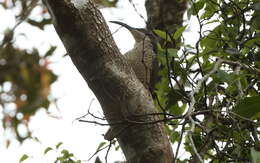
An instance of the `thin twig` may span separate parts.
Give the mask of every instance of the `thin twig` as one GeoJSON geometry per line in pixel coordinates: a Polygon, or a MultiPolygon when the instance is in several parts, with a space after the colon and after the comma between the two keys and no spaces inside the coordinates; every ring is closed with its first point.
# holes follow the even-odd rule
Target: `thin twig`
{"type": "Polygon", "coordinates": [[[135,11],[140,18],[144,20],[145,23],[146,21],[143,15],[137,10],[136,6],[133,2],[133,0],[129,0],[129,2],[133,7],[135,11]]]}
{"type": "Polygon", "coordinates": [[[196,102],[195,99],[194,95],[199,92],[200,89],[202,85],[210,76],[216,72],[223,61],[222,59],[218,59],[218,60],[211,71],[199,80],[197,86],[190,94],[191,99],[191,103],[186,114],[186,117],[190,116],[190,115],[194,110],[194,106],[196,102]]]}
{"type": "MultiPolygon", "coordinates": [[[[239,66],[251,72],[255,73],[260,74],[260,69],[254,67],[254,68],[251,67],[240,62],[233,61],[222,59],[221,59],[223,63],[234,66],[239,66]]],[[[219,57],[218,59],[220,59],[219,57]]]]}
{"type": "Polygon", "coordinates": [[[198,152],[195,146],[194,142],[192,138],[192,132],[190,131],[189,130],[188,135],[190,142],[192,148],[194,152],[198,158],[201,163],[205,163],[204,162],[198,152]]]}

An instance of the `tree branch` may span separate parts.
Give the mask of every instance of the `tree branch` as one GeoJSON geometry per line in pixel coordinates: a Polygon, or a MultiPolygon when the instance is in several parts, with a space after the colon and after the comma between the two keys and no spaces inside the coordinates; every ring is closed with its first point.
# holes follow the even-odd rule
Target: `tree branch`
{"type": "MultiPolygon", "coordinates": [[[[109,123],[114,124],[132,116],[131,120],[136,121],[152,121],[159,120],[159,116],[137,117],[138,114],[142,115],[146,114],[157,113],[151,96],[149,92],[137,78],[132,69],[123,58],[118,49],[114,41],[102,15],[95,5],[91,0],[60,0],[56,1],[52,0],[44,0],[52,16],[54,26],[73,62],[98,99],[102,107],[105,116],[109,123]],[[112,115],[113,119],[109,116],[112,115]]],[[[164,163],[169,163],[173,161],[173,156],[170,144],[167,137],[162,123],[158,123],[149,125],[121,124],[112,126],[112,130],[118,131],[122,129],[125,129],[116,137],[125,155],[128,163],[145,163],[149,162],[164,163]]]]}

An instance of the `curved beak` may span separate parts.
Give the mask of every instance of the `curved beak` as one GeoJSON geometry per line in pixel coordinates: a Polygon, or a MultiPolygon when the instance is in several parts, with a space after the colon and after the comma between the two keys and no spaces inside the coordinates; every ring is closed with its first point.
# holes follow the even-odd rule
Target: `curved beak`
{"type": "Polygon", "coordinates": [[[137,30],[137,29],[130,26],[124,23],[117,21],[108,21],[111,23],[117,24],[122,26],[128,29],[129,30],[137,30]]]}

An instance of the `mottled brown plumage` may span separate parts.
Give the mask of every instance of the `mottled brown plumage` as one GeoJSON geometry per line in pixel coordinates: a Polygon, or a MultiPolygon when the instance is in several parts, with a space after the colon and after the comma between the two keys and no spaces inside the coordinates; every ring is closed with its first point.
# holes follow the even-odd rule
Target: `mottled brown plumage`
{"type": "MultiPolygon", "coordinates": [[[[143,29],[133,28],[123,23],[115,21],[110,21],[113,23],[118,24],[126,28],[130,31],[133,36],[135,40],[135,44],[133,49],[127,52],[124,56],[128,63],[130,64],[134,71],[137,77],[142,83],[145,87],[153,93],[154,87],[156,82],[158,78],[157,76],[158,68],[158,63],[156,59],[156,54],[155,54],[152,42],[146,31],[143,29]]],[[[106,133],[104,136],[105,139],[110,141],[111,140],[115,138],[118,133],[114,133],[112,129],[110,128],[106,133]]]]}
{"type": "Polygon", "coordinates": [[[128,62],[132,67],[137,77],[143,84],[147,89],[151,90],[155,89],[154,88],[155,83],[158,78],[157,77],[158,66],[156,58],[156,54],[155,54],[152,42],[146,30],[144,29],[134,28],[127,25],[123,23],[115,21],[110,22],[115,23],[120,25],[126,28],[130,31],[133,36],[135,40],[135,44],[133,49],[127,52],[124,56],[128,62]]]}

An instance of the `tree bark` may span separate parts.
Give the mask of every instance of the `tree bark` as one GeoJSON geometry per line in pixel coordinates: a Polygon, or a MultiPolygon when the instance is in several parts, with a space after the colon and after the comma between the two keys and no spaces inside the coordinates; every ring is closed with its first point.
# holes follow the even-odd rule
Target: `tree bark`
{"type": "Polygon", "coordinates": [[[183,20],[183,16],[187,8],[187,0],[145,0],[145,5],[147,13],[148,21],[148,28],[151,29],[159,29],[165,31],[169,33],[174,33],[178,28],[182,26],[183,20]]]}
{"type": "Polygon", "coordinates": [[[54,26],[65,47],[73,62],[87,83],[98,99],[102,107],[105,117],[111,125],[113,131],[117,133],[116,137],[128,163],[171,163],[173,159],[172,150],[163,125],[162,123],[150,123],[160,120],[159,116],[141,116],[144,115],[150,115],[157,112],[156,111],[152,98],[149,92],[137,78],[132,69],[123,58],[116,45],[102,15],[95,5],[91,0],[44,0],[52,17],[54,26]]]}

